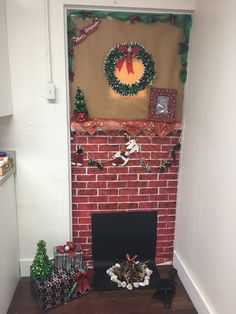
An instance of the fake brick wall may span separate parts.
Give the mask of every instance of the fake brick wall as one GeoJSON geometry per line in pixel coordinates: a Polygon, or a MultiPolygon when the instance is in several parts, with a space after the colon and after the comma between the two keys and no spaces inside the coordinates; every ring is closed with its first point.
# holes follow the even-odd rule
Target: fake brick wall
{"type": "MultiPolygon", "coordinates": [[[[172,163],[172,167],[168,169],[163,173],[158,173],[157,169],[161,161],[167,158],[169,152],[179,140],[179,132],[168,136],[163,139],[157,136],[151,137],[140,135],[136,137],[138,143],[141,145],[142,155],[147,163],[151,166],[151,173],[146,173],[144,169],[139,164],[140,153],[132,154],[130,160],[126,166],[122,167],[113,167],[111,163],[105,164],[104,170],[99,170],[96,166],[88,167],[88,154],[84,152],[84,165],[80,167],[72,166],[72,210],[73,240],[80,243],[83,250],[91,250],[92,237],[91,230],[91,214],[97,212],[104,213],[122,211],[144,211],[157,210],[158,215],[156,260],[157,264],[173,260],[173,243],[174,239],[176,206],[179,153],[176,154],[176,161],[172,163]]],[[[71,147],[72,155],[76,150],[76,145],[79,144],[95,159],[104,160],[111,158],[115,152],[120,150],[123,146],[125,142],[125,138],[122,132],[110,136],[98,131],[94,136],[87,135],[89,134],[76,136],[72,141],[71,147]]]]}

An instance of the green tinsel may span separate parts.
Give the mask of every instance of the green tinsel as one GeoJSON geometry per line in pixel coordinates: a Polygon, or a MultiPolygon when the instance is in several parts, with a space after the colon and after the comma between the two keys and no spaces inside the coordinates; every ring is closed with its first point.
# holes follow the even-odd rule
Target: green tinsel
{"type": "Polygon", "coordinates": [[[104,72],[106,73],[108,82],[114,91],[124,96],[131,96],[136,95],[139,91],[144,90],[147,86],[151,85],[156,76],[155,64],[150,53],[141,45],[135,42],[126,43],[128,42],[119,44],[112,48],[105,59],[104,66],[104,72]],[[139,47],[140,49],[139,53],[134,57],[141,60],[144,66],[144,73],[142,77],[136,82],[130,85],[123,83],[119,80],[115,74],[116,65],[119,59],[124,56],[124,53],[119,50],[121,44],[126,46],[128,48],[139,47]]]}
{"type": "MultiPolygon", "coordinates": [[[[167,23],[171,23],[173,26],[182,28],[184,37],[184,43],[188,44],[190,37],[190,32],[192,25],[192,16],[187,14],[150,14],[138,13],[116,12],[112,12],[90,11],[75,11],[77,12],[72,12],[67,16],[68,34],[69,60],[69,71],[72,72],[72,62],[73,54],[70,53],[71,49],[73,49],[73,41],[72,37],[76,35],[77,30],[73,22],[73,17],[77,16],[83,18],[92,18],[96,17],[102,19],[102,18],[111,17],[121,21],[131,21],[133,17],[138,17],[139,21],[144,23],[149,24],[157,22],[167,23]]],[[[179,52],[182,65],[183,64],[187,63],[188,57],[188,50],[179,52]]],[[[180,80],[185,84],[187,77],[187,70],[182,68],[180,71],[180,80]]]]}
{"type": "Polygon", "coordinates": [[[41,279],[46,279],[50,277],[52,275],[53,267],[52,263],[46,253],[46,243],[44,240],[40,240],[37,245],[37,250],[32,266],[31,270],[34,277],[41,279]]]}

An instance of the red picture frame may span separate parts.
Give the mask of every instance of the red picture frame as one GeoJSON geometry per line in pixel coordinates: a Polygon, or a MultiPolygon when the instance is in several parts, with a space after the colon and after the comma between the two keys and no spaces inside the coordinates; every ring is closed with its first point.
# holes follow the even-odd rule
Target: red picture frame
{"type": "Polygon", "coordinates": [[[159,122],[174,122],[175,120],[176,101],[177,97],[177,90],[173,89],[161,88],[151,88],[149,104],[149,108],[148,119],[151,120],[159,122]]]}

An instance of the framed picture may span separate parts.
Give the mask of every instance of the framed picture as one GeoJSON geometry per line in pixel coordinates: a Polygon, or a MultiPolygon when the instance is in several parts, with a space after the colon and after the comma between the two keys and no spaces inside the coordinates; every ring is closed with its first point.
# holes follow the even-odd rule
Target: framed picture
{"type": "Polygon", "coordinates": [[[175,89],[157,88],[152,88],[150,94],[148,119],[151,120],[159,122],[174,122],[175,120],[175,114],[176,104],[177,92],[175,89]]]}

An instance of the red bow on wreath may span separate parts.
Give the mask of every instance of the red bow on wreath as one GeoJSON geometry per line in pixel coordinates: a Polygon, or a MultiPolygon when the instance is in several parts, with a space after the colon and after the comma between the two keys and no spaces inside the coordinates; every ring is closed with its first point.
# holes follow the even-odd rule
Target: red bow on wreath
{"type": "Polygon", "coordinates": [[[117,63],[116,66],[118,69],[120,71],[125,61],[126,61],[126,65],[128,73],[134,73],[133,68],[133,62],[132,58],[138,55],[140,48],[139,47],[135,47],[131,48],[132,47],[127,47],[126,45],[122,44],[120,45],[119,46],[119,51],[125,53],[125,57],[124,55],[117,63]]]}

